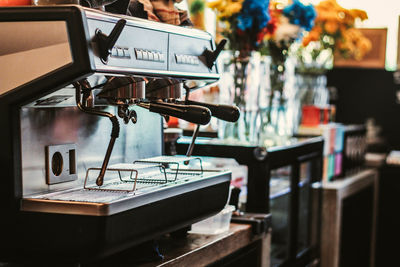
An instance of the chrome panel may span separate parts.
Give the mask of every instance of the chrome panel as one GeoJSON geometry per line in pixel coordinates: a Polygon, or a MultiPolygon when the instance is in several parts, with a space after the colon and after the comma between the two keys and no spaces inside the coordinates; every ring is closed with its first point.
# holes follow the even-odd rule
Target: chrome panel
{"type": "Polygon", "coordinates": [[[115,15],[97,10],[90,9],[83,7],[79,7],[84,9],[87,18],[116,23],[119,19],[123,18],[127,19],[127,25],[135,26],[147,29],[155,30],[165,32],[169,32],[182,35],[204,39],[208,40],[212,40],[212,36],[210,33],[201,31],[193,28],[187,28],[179,26],[175,26],[170,24],[156,22],[130,16],[115,15]]]}
{"type": "Polygon", "coordinates": [[[145,81],[142,79],[130,77],[111,77],[108,81],[103,87],[103,88],[97,95],[96,97],[109,99],[114,100],[141,100],[145,98],[145,81]]]}
{"type": "Polygon", "coordinates": [[[148,82],[148,83],[146,87],[147,92],[146,93],[146,97],[150,99],[181,99],[184,90],[183,87],[182,83],[177,80],[171,79],[153,79],[148,82]]]}
{"type": "MultiPolygon", "coordinates": [[[[22,108],[20,112],[21,143],[23,191],[24,196],[31,194],[65,189],[83,185],[86,170],[91,167],[100,167],[106,151],[111,131],[111,123],[109,119],[86,114],[80,111],[75,107],[63,107],[61,102],[61,107],[34,107],[32,104],[22,108]],[[45,147],[49,145],[70,144],[76,144],[77,171],[78,179],[74,181],[51,185],[46,185],[45,147]]],[[[120,135],[116,142],[111,158],[110,164],[125,162],[131,162],[137,159],[162,155],[162,124],[160,116],[138,107],[134,107],[139,121],[135,124],[126,124],[120,123],[120,135]]],[[[100,108],[116,114],[118,108],[109,106],[100,108]]],[[[65,93],[68,89],[55,92],[65,93]]]]}
{"type": "Polygon", "coordinates": [[[165,77],[163,76],[169,77],[187,79],[205,80],[209,79],[213,79],[213,83],[220,78],[220,75],[216,73],[200,73],[188,72],[172,71],[168,71],[145,69],[126,68],[122,69],[120,68],[102,64],[97,64],[96,67],[98,74],[110,75],[118,72],[118,75],[133,75],[137,76],[156,77],[165,77]]]}

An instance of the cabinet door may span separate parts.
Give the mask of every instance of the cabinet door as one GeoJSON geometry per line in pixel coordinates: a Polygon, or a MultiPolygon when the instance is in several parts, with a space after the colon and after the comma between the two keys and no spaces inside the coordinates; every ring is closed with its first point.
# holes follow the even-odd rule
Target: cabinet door
{"type": "Polygon", "coordinates": [[[299,210],[298,214],[297,239],[297,247],[296,251],[298,255],[303,253],[306,249],[310,247],[310,242],[311,238],[310,234],[311,218],[312,212],[311,197],[312,173],[313,161],[308,161],[300,164],[299,175],[299,181],[298,185],[299,189],[299,197],[298,206],[299,210]]]}
{"type": "Polygon", "coordinates": [[[320,186],[321,176],[321,162],[319,158],[312,158],[304,161],[299,161],[298,184],[297,218],[296,245],[295,252],[296,250],[296,258],[303,257],[308,253],[308,257],[314,257],[315,253],[319,252],[315,250],[319,247],[320,232],[321,200],[321,190],[320,186]]]}
{"type": "Polygon", "coordinates": [[[283,167],[271,170],[270,187],[270,208],[272,223],[271,259],[271,266],[278,266],[289,259],[290,226],[291,225],[290,220],[290,187],[292,172],[292,166],[285,166],[283,167]]]}

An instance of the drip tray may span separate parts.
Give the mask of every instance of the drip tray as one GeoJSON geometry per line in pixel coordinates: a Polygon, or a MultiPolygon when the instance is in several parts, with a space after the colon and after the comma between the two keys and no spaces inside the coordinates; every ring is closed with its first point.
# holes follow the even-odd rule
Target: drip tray
{"type": "Polygon", "coordinates": [[[203,189],[224,183],[229,187],[231,176],[230,171],[212,170],[202,170],[188,170],[177,172],[172,172],[174,179],[162,181],[165,175],[160,175],[159,179],[153,176],[149,179],[145,179],[139,175],[133,180],[130,178],[123,179],[120,178],[106,179],[103,187],[89,186],[85,184],[85,188],[72,189],[56,192],[34,195],[22,199],[21,210],[25,211],[54,213],[83,215],[102,216],[107,216],[133,209],[159,201],[181,195],[196,190],[203,189]],[[131,189],[134,185],[134,190],[127,190],[128,186],[131,189]],[[125,182],[131,179],[131,183],[125,182]],[[150,179],[155,179],[152,183],[150,179]]]}

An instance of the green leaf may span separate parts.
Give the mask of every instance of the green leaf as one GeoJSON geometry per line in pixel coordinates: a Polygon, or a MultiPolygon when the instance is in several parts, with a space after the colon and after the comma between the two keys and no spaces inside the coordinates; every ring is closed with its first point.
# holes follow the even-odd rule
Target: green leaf
{"type": "Polygon", "coordinates": [[[202,0],[194,0],[191,4],[189,8],[190,14],[195,15],[204,11],[205,6],[205,2],[202,0]]]}

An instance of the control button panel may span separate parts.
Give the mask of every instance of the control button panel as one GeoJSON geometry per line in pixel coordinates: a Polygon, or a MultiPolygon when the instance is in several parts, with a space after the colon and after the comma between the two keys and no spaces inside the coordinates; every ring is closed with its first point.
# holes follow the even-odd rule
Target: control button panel
{"type": "Polygon", "coordinates": [[[176,62],[178,64],[196,65],[199,65],[199,60],[197,56],[189,55],[185,55],[175,54],[176,62]]]}
{"type": "Polygon", "coordinates": [[[158,51],[153,51],[142,49],[135,48],[135,53],[137,61],[138,60],[150,61],[157,62],[164,62],[164,54],[158,51]]]}
{"type": "Polygon", "coordinates": [[[131,57],[130,53],[130,49],[125,47],[113,47],[111,51],[111,55],[109,56],[116,58],[121,58],[130,59],[131,57]]]}

